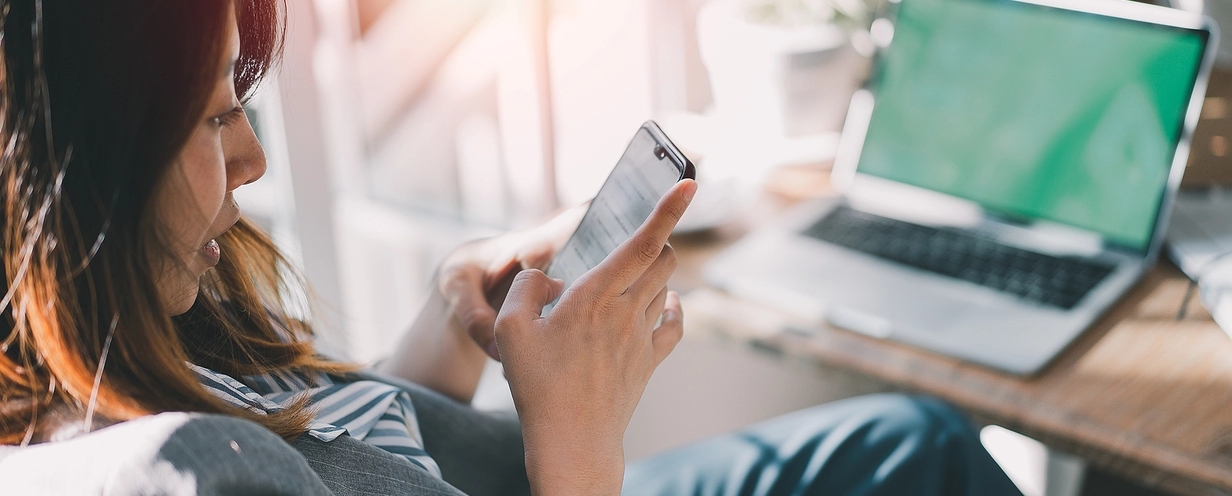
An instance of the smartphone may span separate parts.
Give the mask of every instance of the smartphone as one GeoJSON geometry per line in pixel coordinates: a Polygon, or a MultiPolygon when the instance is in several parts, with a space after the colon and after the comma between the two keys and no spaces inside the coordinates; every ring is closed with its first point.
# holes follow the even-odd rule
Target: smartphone
{"type": "MultiPolygon", "coordinates": [[[[550,264],[546,272],[549,277],[564,280],[566,290],[578,278],[595,267],[618,246],[631,238],[632,234],[646,221],[661,198],[680,180],[696,177],[695,167],[653,121],[647,121],[639,129],[592,202],[576,230],[550,264]]],[[[549,314],[556,301],[544,308],[542,315],[549,314]]]]}

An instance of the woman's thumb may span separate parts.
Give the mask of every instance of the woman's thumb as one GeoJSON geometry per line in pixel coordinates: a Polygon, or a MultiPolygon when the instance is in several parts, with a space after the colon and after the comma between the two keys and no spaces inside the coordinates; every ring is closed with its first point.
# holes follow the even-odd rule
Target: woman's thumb
{"type": "Polygon", "coordinates": [[[550,278],[539,269],[527,269],[518,273],[511,286],[506,299],[500,310],[500,318],[512,318],[522,321],[534,320],[539,317],[544,307],[560,296],[564,285],[563,281],[550,278]]]}

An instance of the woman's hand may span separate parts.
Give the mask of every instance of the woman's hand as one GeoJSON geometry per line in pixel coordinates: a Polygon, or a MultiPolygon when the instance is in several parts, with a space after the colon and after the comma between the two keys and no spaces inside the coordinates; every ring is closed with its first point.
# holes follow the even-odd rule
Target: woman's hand
{"type": "Polygon", "coordinates": [[[518,273],[496,320],[496,340],[523,428],[528,472],[535,494],[618,494],[623,476],[623,433],[653,371],[680,341],[682,334],[682,313],[677,296],[666,290],[666,283],[676,265],[675,255],[666,240],[696,192],[696,182],[684,180],[667,193],[646,222],[628,241],[620,246],[599,265],[573,283],[546,318],[539,317],[542,309],[562,292],[562,283],[532,269],[518,273]]]}
{"type": "Polygon", "coordinates": [[[453,252],[441,266],[434,281],[435,287],[411,328],[404,336],[394,353],[379,365],[380,370],[425,386],[463,403],[471,402],[488,356],[498,358],[493,331],[497,312],[514,277],[521,269],[545,267],[576,227],[586,209],[585,204],[558,215],[551,221],[539,227],[467,244],[453,252]]]}
{"type": "Polygon", "coordinates": [[[577,226],[589,205],[583,204],[560,213],[550,221],[533,229],[508,233],[500,236],[470,243],[455,250],[441,265],[438,271],[437,288],[448,303],[457,322],[488,356],[500,361],[494,336],[494,326],[498,311],[517,273],[530,268],[545,270],[557,252],[561,249],[577,226]]]}

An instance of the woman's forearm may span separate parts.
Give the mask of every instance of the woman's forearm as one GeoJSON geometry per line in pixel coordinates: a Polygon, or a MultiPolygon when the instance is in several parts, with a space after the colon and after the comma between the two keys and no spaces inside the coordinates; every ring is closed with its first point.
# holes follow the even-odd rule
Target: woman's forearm
{"type": "Polygon", "coordinates": [[[456,320],[448,302],[434,283],[429,297],[411,328],[402,338],[391,356],[378,366],[379,370],[427,387],[463,403],[469,403],[473,397],[487,357],[456,320]]]}

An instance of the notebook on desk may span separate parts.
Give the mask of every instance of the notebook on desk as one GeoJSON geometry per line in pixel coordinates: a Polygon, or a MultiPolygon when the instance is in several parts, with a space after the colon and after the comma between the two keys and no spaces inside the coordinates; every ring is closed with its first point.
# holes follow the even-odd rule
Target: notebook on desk
{"type": "Polygon", "coordinates": [[[852,100],[831,179],[842,196],[805,205],[778,225],[760,229],[718,256],[704,270],[708,283],[822,323],[941,352],[1016,374],[1030,374],[1041,369],[1131,287],[1156,262],[1199,112],[1213,56],[1215,30],[1209,19],[1176,10],[1117,0],[900,0],[889,18],[878,20],[871,32],[881,47],[870,82],[852,100]]]}

